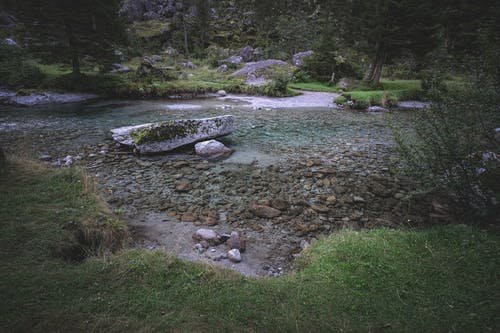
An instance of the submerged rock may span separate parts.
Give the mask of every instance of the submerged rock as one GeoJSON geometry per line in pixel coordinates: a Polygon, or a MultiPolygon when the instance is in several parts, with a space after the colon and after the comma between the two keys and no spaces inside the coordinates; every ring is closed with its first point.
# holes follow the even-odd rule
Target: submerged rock
{"type": "Polygon", "coordinates": [[[233,231],[230,236],[227,240],[226,242],[227,246],[231,249],[236,249],[240,251],[240,252],[244,252],[246,249],[246,241],[244,238],[240,237],[239,233],[235,231],[233,231]]]}
{"type": "Polygon", "coordinates": [[[208,157],[213,158],[222,157],[231,153],[233,151],[220,142],[215,140],[210,140],[208,141],[200,142],[195,145],[195,150],[197,155],[204,157],[208,157]]]}
{"type": "Polygon", "coordinates": [[[72,93],[62,93],[64,94],[48,92],[35,93],[28,95],[24,96],[10,95],[5,95],[4,91],[0,96],[1,97],[5,96],[5,98],[2,98],[2,103],[3,103],[21,106],[30,106],[50,104],[56,104],[73,103],[82,102],[98,98],[99,96],[94,94],[72,93]]]}
{"type": "Polygon", "coordinates": [[[271,219],[277,217],[281,215],[281,211],[277,209],[264,205],[257,204],[253,204],[249,207],[249,211],[255,215],[255,216],[263,218],[267,218],[271,219]]]}
{"type": "Polygon", "coordinates": [[[220,238],[218,234],[214,231],[210,229],[198,229],[192,236],[193,240],[197,242],[201,242],[204,241],[208,243],[210,245],[216,245],[220,243],[220,238]]]}
{"type": "Polygon", "coordinates": [[[377,113],[381,113],[388,112],[389,110],[383,107],[379,106],[371,106],[367,108],[367,112],[377,113]]]}
{"type": "Polygon", "coordinates": [[[111,130],[113,139],[121,144],[134,147],[140,153],[156,153],[169,151],[182,146],[227,135],[233,132],[234,128],[234,117],[230,115],[209,118],[182,120],[178,120],[123,127],[111,130]]]}

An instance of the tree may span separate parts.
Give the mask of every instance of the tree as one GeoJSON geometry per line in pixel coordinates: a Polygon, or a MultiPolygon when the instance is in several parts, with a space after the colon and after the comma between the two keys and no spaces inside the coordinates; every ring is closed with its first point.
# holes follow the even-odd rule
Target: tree
{"type": "MultiPolygon", "coordinates": [[[[383,66],[389,61],[405,52],[409,52],[420,58],[436,47],[439,41],[438,33],[440,13],[436,10],[433,2],[429,0],[355,0],[342,2],[342,16],[339,23],[339,30],[345,42],[361,51],[365,52],[372,58],[364,80],[369,83],[379,83],[383,66]]],[[[339,8],[336,2],[334,8],[339,8]]]]}
{"type": "Polygon", "coordinates": [[[285,15],[278,18],[276,29],[278,37],[279,35],[278,45],[280,45],[281,49],[291,54],[310,49],[312,45],[314,35],[306,19],[303,17],[285,15]]]}
{"type": "Polygon", "coordinates": [[[119,0],[75,0],[71,1],[59,0],[49,0],[41,2],[36,0],[25,0],[21,1],[7,0],[7,9],[15,13],[18,18],[24,25],[26,29],[25,33],[34,41],[28,47],[37,48],[36,44],[41,45],[38,50],[49,53],[57,57],[63,54],[65,58],[69,59],[72,65],[73,73],[80,74],[80,56],[85,55],[91,55],[99,62],[105,62],[113,55],[112,47],[117,41],[124,40],[124,28],[118,16],[119,0]]]}
{"type": "Polygon", "coordinates": [[[500,56],[500,22],[498,18],[500,15],[500,7],[497,0],[485,0],[480,2],[444,0],[441,4],[445,15],[442,16],[441,23],[443,27],[443,36],[446,49],[455,61],[455,63],[460,65],[460,70],[468,72],[477,70],[477,66],[483,67],[484,73],[492,76],[498,81],[500,81],[500,69],[498,65],[498,59],[500,56]]]}

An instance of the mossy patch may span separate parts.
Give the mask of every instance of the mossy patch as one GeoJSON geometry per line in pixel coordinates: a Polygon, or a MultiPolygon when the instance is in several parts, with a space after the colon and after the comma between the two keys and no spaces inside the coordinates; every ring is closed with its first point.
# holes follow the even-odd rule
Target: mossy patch
{"type": "Polygon", "coordinates": [[[134,22],[133,27],[138,37],[143,38],[150,38],[155,37],[160,35],[164,32],[170,30],[170,23],[159,20],[150,20],[148,21],[134,22]]]}
{"type": "Polygon", "coordinates": [[[154,142],[166,141],[178,138],[196,134],[198,133],[200,122],[195,120],[186,120],[181,122],[175,121],[170,121],[151,127],[136,130],[131,133],[131,136],[135,144],[139,145],[154,142]]]}

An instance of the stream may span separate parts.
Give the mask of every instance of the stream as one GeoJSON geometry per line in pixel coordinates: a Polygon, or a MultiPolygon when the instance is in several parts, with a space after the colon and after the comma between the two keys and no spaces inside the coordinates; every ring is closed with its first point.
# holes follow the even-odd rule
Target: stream
{"type": "Polygon", "coordinates": [[[332,105],[333,95],[321,93],[307,93],[296,99],[277,99],[237,96],[180,101],[164,100],[100,100],[86,103],[28,107],[0,106],[0,146],[8,153],[26,152],[35,156],[45,156],[48,162],[58,166],[67,155],[96,179],[103,197],[113,208],[122,213],[132,229],[137,246],[149,249],[162,249],[188,260],[202,261],[236,270],[247,276],[278,276],[289,271],[294,259],[315,238],[346,228],[357,230],[383,226],[397,226],[420,217],[407,215],[405,199],[413,185],[393,171],[398,161],[394,154],[391,123],[404,127],[410,119],[408,110],[380,114],[338,109],[332,105]],[[161,155],[136,156],[111,141],[110,128],[166,120],[211,117],[226,114],[235,115],[235,133],[219,140],[235,151],[229,158],[219,161],[208,161],[196,156],[192,147],[161,155]],[[238,232],[248,240],[242,263],[232,263],[225,256],[227,249],[222,245],[203,250],[196,249],[191,236],[198,228],[209,228],[221,233],[238,232]],[[272,218],[256,217],[248,208],[255,203],[279,208],[282,215],[272,218]]]}

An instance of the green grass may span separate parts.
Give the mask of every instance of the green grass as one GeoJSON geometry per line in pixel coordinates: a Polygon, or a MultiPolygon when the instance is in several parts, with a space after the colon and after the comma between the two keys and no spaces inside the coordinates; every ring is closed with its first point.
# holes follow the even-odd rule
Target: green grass
{"type": "Polygon", "coordinates": [[[95,70],[84,71],[82,75],[73,75],[68,68],[59,64],[45,65],[35,62],[31,63],[38,67],[46,77],[36,89],[53,90],[63,92],[89,92],[116,97],[126,97],[147,98],[176,96],[193,97],[201,94],[212,93],[222,90],[233,93],[240,93],[256,95],[264,95],[281,97],[301,94],[291,89],[281,92],[277,91],[272,84],[257,87],[246,85],[241,78],[234,78],[220,73],[204,64],[193,70],[182,68],[171,59],[166,57],[158,66],[169,66],[174,65],[175,69],[167,71],[164,77],[155,76],[139,77],[135,72],[140,63],[140,58],[133,58],[127,65],[132,68],[132,72],[124,74],[101,73],[95,70]]]}
{"type": "MultiPolygon", "coordinates": [[[[0,291],[2,298],[0,305],[0,330],[6,332],[216,332],[477,332],[498,331],[500,324],[498,314],[499,310],[500,237],[468,226],[446,226],[419,231],[382,229],[362,232],[344,231],[315,242],[299,259],[296,272],[278,279],[247,279],[228,271],[178,260],[160,251],[152,252],[130,249],[115,255],[100,251],[99,255],[78,264],[63,260],[53,251],[73,242],[71,225],[88,225],[83,223],[105,213],[113,221],[111,213],[103,212],[102,203],[95,194],[84,185],[88,183],[83,174],[72,171],[51,171],[24,160],[10,167],[7,175],[0,176],[0,260],[0,291]]],[[[109,224],[92,224],[98,227],[96,233],[109,234],[109,224]]],[[[119,222],[113,222],[111,230],[121,227],[119,222]]],[[[106,247],[113,243],[101,242],[106,247]]]]}
{"type": "Polygon", "coordinates": [[[300,90],[319,92],[338,92],[338,87],[336,86],[330,86],[324,83],[318,82],[312,82],[308,83],[296,82],[298,83],[294,83],[288,84],[289,88],[300,90]]]}
{"type": "Polygon", "coordinates": [[[420,80],[381,80],[379,84],[375,86],[360,84],[354,87],[351,91],[342,93],[340,97],[336,99],[336,103],[345,105],[355,109],[362,109],[373,105],[377,105],[387,107],[391,107],[401,100],[419,99],[422,91],[420,80]]]}
{"type": "Polygon", "coordinates": [[[381,85],[383,90],[409,91],[416,90],[421,90],[421,81],[419,80],[382,80],[381,79],[380,84],[381,85]]]}

